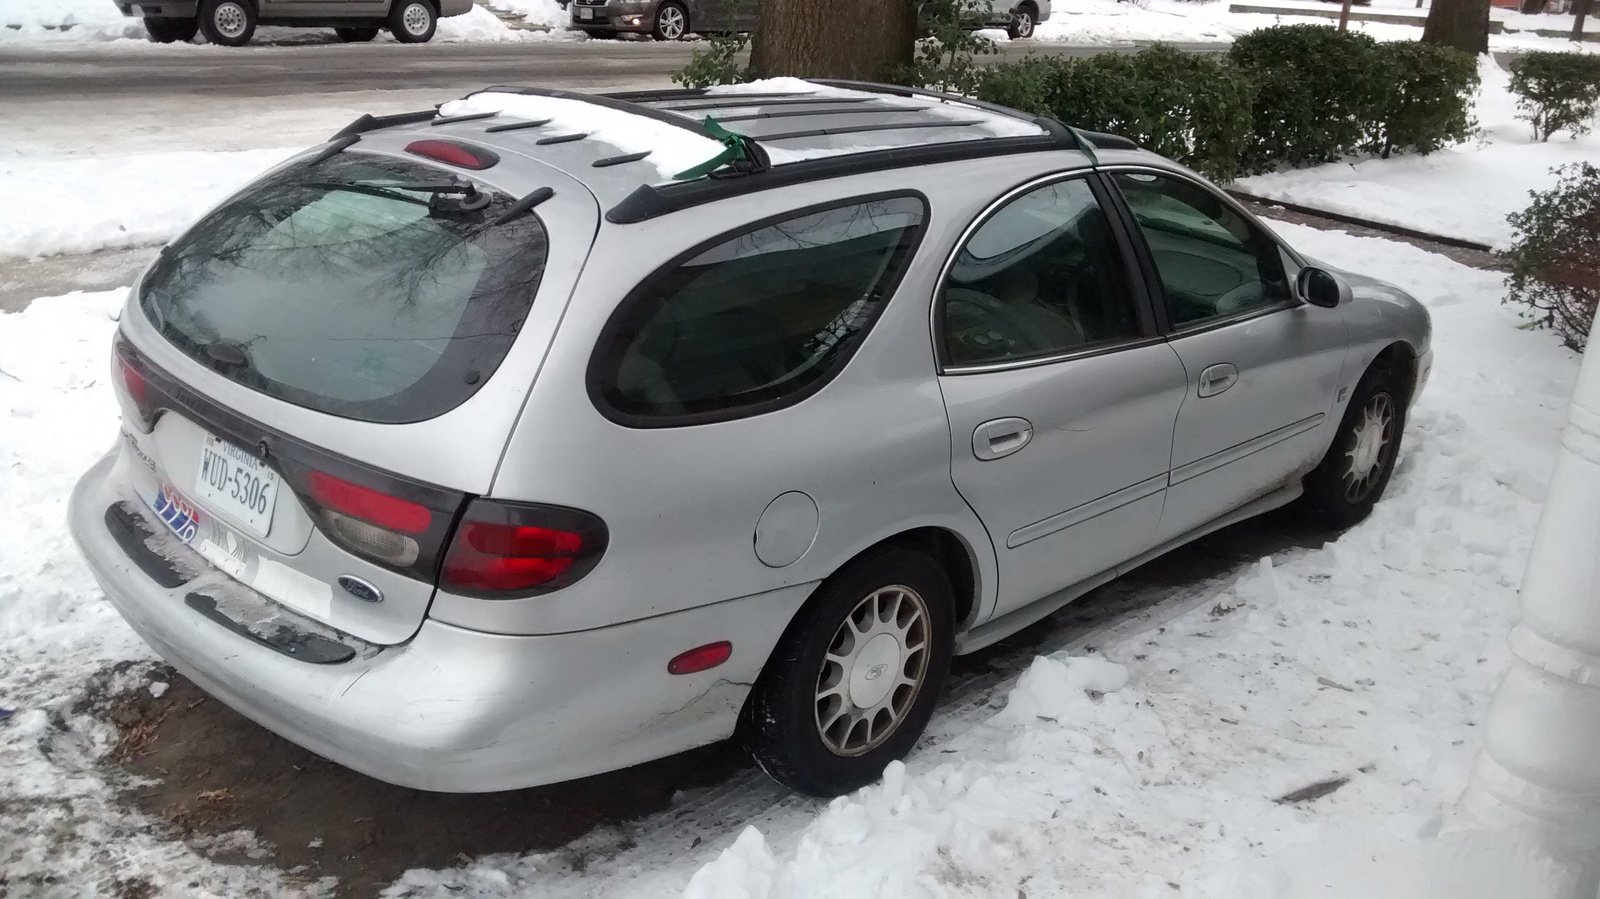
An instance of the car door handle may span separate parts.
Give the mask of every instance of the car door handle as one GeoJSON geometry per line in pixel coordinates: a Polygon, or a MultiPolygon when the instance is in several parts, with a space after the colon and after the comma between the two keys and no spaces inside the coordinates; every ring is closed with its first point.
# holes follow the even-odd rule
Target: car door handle
{"type": "Polygon", "coordinates": [[[1237,367],[1228,363],[1218,363],[1205,368],[1200,375],[1198,385],[1198,397],[1211,397],[1222,393],[1234,385],[1239,380],[1239,371],[1237,367]]]}
{"type": "Polygon", "coordinates": [[[1016,417],[1007,417],[984,422],[975,429],[972,442],[973,452],[977,459],[987,461],[1001,458],[1021,450],[1031,439],[1033,428],[1028,420],[1016,417]]]}

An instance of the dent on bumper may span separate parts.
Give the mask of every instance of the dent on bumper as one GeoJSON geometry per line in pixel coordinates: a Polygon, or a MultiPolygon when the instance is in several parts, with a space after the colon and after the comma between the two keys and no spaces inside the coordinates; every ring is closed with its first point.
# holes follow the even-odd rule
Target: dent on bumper
{"type": "Polygon", "coordinates": [[[121,452],[113,452],[87,472],[73,492],[69,510],[71,530],[103,590],[128,622],[161,656],[211,694],[267,728],[329,759],[387,782],[426,790],[474,792],[519,788],[587,776],[658,758],[731,736],[745,695],[789,619],[811,590],[808,584],[633,623],[577,633],[539,636],[496,636],[427,620],[408,644],[388,647],[337,665],[312,665],[285,656],[231,633],[183,604],[192,584],[165,590],[132,564],[104,527],[104,508],[119,499],[121,452]],[[666,662],[678,652],[719,639],[731,640],[735,651],[728,663],[710,671],[681,677],[666,674],[666,662]]]}

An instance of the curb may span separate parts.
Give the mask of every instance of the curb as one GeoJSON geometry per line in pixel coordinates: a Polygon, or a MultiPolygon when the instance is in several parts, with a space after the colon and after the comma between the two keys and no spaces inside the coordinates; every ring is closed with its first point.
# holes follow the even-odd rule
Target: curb
{"type": "Polygon", "coordinates": [[[1358,226],[1372,230],[1457,248],[1489,253],[1493,253],[1493,247],[1486,244],[1386,223],[1257,195],[1234,189],[1226,189],[1227,193],[1237,199],[1271,207],[1276,206],[1298,213],[1358,226]]]}

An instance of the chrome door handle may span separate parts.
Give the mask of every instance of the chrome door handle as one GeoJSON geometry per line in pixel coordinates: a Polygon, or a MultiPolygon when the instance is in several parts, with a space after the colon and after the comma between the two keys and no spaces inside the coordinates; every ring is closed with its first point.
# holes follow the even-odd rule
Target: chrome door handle
{"type": "Polygon", "coordinates": [[[1198,384],[1198,397],[1205,397],[1215,396],[1227,390],[1239,380],[1239,371],[1237,367],[1228,363],[1218,363],[1210,366],[1203,370],[1200,376],[1198,384]]]}
{"type": "Polygon", "coordinates": [[[973,453],[977,459],[987,461],[1001,458],[1021,450],[1031,439],[1033,431],[1031,422],[1023,418],[1008,417],[992,420],[978,425],[973,434],[972,443],[973,453]]]}

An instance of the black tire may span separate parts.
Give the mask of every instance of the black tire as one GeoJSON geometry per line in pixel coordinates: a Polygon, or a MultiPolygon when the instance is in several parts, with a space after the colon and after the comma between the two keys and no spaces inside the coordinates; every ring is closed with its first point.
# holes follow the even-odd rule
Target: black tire
{"type": "Polygon", "coordinates": [[[1013,40],[1028,39],[1033,36],[1037,21],[1037,12],[1031,4],[1023,3],[1013,14],[1011,22],[1007,26],[1007,34],[1013,40]]]}
{"type": "Polygon", "coordinates": [[[795,790],[823,797],[841,795],[877,780],[890,762],[904,757],[916,743],[931,717],[949,671],[953,648],[954,602],[950,581],[940,564],[926,553],[908,546],[891,546],[859,558],[830,578],[790,625],[771,656],[743,709],[742,729],[747,750],[770,776],[795,790]],[[881,662],[870,648],[884,645],[878,635],[859,640],[860,628],[897,627],[904,620],[911,629],[895,639],[881,662]],[[903,676],[910,670],[920,674],[918,683],[872,683],[893,669],[896,658],[903,676]],[[857,684],[866,691],[879,690],[873,707],[855,704],[857,684]],[[850,668],[828,659],[832,649],[855,657],[850,668]],[[826,737],[822,717],[832,722],[826,737]],[[886,729],[874,735],[872,721],[886,729]],[[920,633],[915,612],[923,613],[920,633]]]}
{"type": "Polygon", "coordinates": [[[211,43],[225,46],[238,47],[248,44],[257,28],[257,13],[251,0],[203,0],[200,6],[198,18],[199,29],[211,43]]]}
{"type": "Polygon", "coordinates": [[[1329,450],[1320,463],[1303,481],[1304,493],[1300,501],[1301,512],[1314,523],[1331,528],[1345,529],[1365,519],[1382,495],[1392,475],[1398,455],[1406,417],[1406,379],[1385,362],[1378,362],[1368,369],[1354,391],[1329,450]],[[1363,433],[1377,427],[1383,444],[1375,448],[1361,445],[1363,433]]]}
{"type": "Polygon", "coordinates": [[[682,4],[675,2],[664,2],[657,9],[651,36],[658,41],[673,41],[685,39],[690,32],[690,22],[687,10],[682,4]]]}
{"type": "Polygon", "coordinates": [[[435,7],[427,0],[394,0],[387,21],[387,27],[396,40],[402,43],[424,43],[430,41],[436,32],[438,16],[435,7]]]}
{"type": "Polygon", "coordinates": [[[199,22],[194,18],[144,17],[143,21],[149,41],[158,43],[189,42],[198,34],[199,22]]]}
{"type": "Polygon", "coordinates": [[[342,42],[355,43],[368,42],[374,39],[381,29],[377,27],[335,27],[335,32],[342,42]]]}

